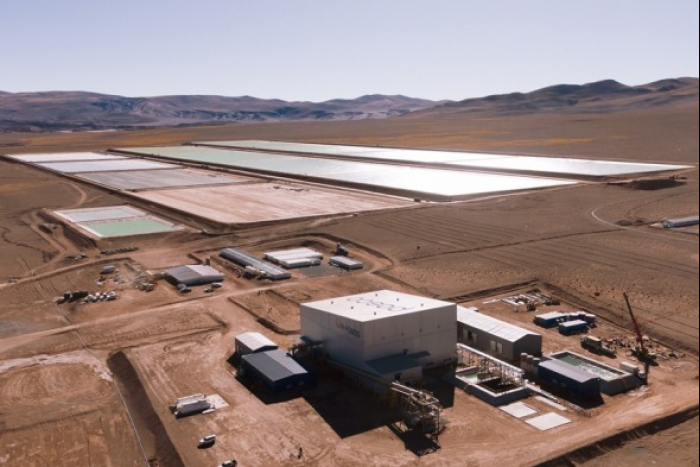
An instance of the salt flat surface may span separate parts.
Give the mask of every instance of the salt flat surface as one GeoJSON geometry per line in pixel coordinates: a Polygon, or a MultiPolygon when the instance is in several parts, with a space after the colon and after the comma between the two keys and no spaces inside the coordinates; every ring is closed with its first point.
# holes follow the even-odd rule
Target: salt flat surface
{"type": "Polygon", "coordinates": [[[137,197],[227,224],[252,223],[341,214],[350,214],[358,212],[396,208],[413,204],[407,200],[379,195],[292,183],[257,183],[259,184],[229,185],[195,188],[145,191],[134,193],[137,197]]]}

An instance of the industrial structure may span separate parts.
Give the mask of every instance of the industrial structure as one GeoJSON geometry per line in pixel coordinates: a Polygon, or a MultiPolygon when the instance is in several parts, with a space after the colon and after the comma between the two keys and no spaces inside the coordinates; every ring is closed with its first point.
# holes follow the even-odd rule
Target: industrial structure
{"type": "Polygon", "coordinates": [[[277,251],[264,253],[264,259],[273,263],[281,266],[286,269],[290,269],[320,265],[323,259],[323,254],[314,250],[307,248],[298,248],[296,249],[277,251]]]}
{"type": "Polygon", "coordinates": [[[244,269],[248,273],[252,275],[275,280],[282,280],[292,278],[291,273],[280,268],[268,262],[259,259],[241,250],[230,248],[226,248],[220,251],[220,256],[236,264],[244,269]]]}
{"type": "Polygon", "coordinates": [[[252,353],[245,355],[241,358],[241,365],[237,375],[239,378],[251,380],[255,386],[263,388],[272,393],[277,393],[303,387],[311,383],[311,374],[288,354],[281,350],[270,350],[265,352],[252,353]]]}
{"type": "Polygon", "coordinates": [[[309,303],[301,304],[301,334],[308,339],[322,342],[323,353],[330,359],[369,374],[375,375],[386,381],[405,381],[420,378],[424,369],[452,364],[456,359],[457,327],[457,308],[455,304],[386,290],[309,303]]]}
{"type": "Polygon", "coordinates": [[[542,351],[542,335],[481,313],[473,308],[457,307],[458,339],[461,343],[506,360],[514,360],[519,358],[521,353],[540,355],[542,351]]]}
{"type": "Polygon", "coordinates": [[[258,332],[249,332],[247,333],[241,334],[235,337],[235,353],[241,357],[249,354],[279,349],[277,344],[258,332]]]}
{"type": "Polygon", "coordinates": [[[212,409],[212,405],[203,394],[199,393],[177,399],[176,404],[171,409],[176,417],[183,417],[204,412],[204,411],[212,409]]]}
{"type": "Polygon", "coordinates": [[[693,215],[695,216],[691,216],[680,218],[668,219],[663,221],[662,224],[664,228],[676,228],[692,226],[700,224],[700,219],[698,215],[693,215]]]}
{"type": "Polygon", "coordinates": [[[334,256],[330,258],[329,263],[342,269],[350,271],[355,270],[361,270],[364,266],[362,262],[358,260],[350,258],[346,256],[334,256]]]}
{"type": "Polygon", "coordinates": [[[553,390],[559,393],[565,393],[581,399],[594,399],[600,397],[601,389],[601,381],[599,377],[578,367],[569,364],[561,360],[553,359],[542,362],[537,368],[538,377],[543,387],[553,390]]]}
{"type": "Polygon", "coordinates": [[[551,328],[556,326],[562,322],[567,321],[568,317],[567,313],[557,312],[556,311],[538,315],[534,316],[533,322],[538,325],[545,328],[551,328]]]}
{"type": "Polygon", "coordinates": [[[183,284],[187,286],[193,286],[222,282],[226,276],[209,265],[184,265],[167,269],[164,276],[171,282],[175,283],[176,285],[183,284]]]}

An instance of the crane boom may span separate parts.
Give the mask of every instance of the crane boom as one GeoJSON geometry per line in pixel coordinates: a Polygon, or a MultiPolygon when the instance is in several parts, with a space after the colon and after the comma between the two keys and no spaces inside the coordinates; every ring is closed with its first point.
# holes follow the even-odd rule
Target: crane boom
{"type": "Polygon", "coordinates": [[[630,303],[629,298],[626,292],[623,292],[623,295],[626,302],[627,306],[634,328],[637,340],[641,351],[644,355],[649,354],[644,344],[644,339],[637,321],[634,314],[630,303]]]}

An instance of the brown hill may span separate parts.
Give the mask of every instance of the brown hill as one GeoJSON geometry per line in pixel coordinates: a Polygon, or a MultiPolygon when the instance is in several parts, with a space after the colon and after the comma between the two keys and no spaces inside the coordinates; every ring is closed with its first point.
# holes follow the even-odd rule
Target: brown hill
{"type": "Polygon", "coordinates": [[[609,113],[653,107],[698,105],[698,88],[699,80],[695,77],[663,80],[639,86],[627,86],[613,80],[607,80],[581,85],[570,85],[564,84],[547,87],[528,93],[514,93],[490,96],[446,103],[432,108],[413,113],[405,118],[438,117],[481,113],[493,115],[513,115],[543,113],[609,113]]]}
{"type": "Polygon", "coordinates": [[[306,102],[289,102],[275,99],[267,100],[248,96],[234,97],[195,95],[183,95],[137,98],[82,92],[0,93],[0,131],[100,129],[187,125],[221,122],[260,122],[277,121],[374,119],[400,115],[439,104],[438,102],[401,96],[370,95],[351,100],[332,100],[320,103],[306,102]]]}

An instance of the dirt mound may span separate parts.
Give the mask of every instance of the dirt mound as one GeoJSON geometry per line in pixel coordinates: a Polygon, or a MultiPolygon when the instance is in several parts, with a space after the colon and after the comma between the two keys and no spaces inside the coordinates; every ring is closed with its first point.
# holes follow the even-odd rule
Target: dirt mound
{"type": "Polygon", "coordinates": [[[666,189],[681,186],[685,184],[685,181],[676,177],[670,177],[666,178],[644,179],[633,180],[628,182],[615,183],[611,183],[612,185],[634,190],[651,191],[666,189]]]}
{"type": "Polygon", "coordinates": [[[149,458],[149,464],[154,467],[166,466],[173,467],[184,467],[184,464],[168,435],[161,421],[153,407],[138,374],[126,355],[122,352],[118,352],[110,357],[107,361],[108,365],[119,385],[142,441],[149,458]]]}
{"type": "Polygon", "coordinates": [[[627,442],[658,433],[667,430],[698,416],[698,406],[669,416],[658,419],[636,428],[622,432],[592,444],[588,445],[566,454],[536,465],[538,467],[575,467],[586,461],[593,459],[606,453],[619,448],[627,442]]]}

